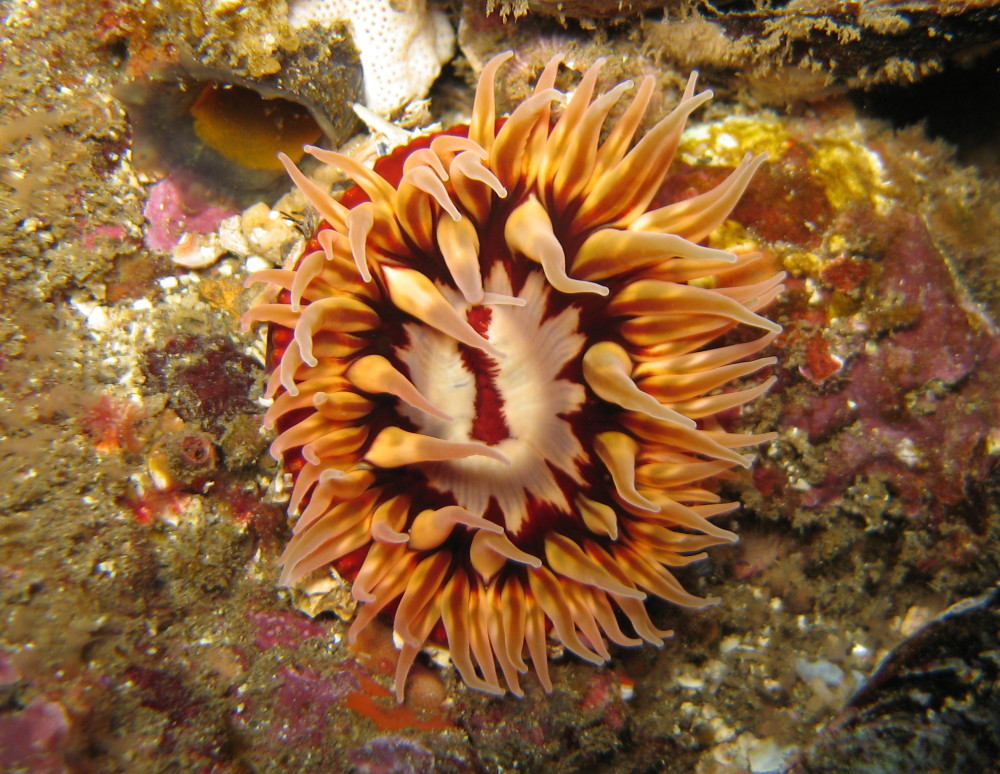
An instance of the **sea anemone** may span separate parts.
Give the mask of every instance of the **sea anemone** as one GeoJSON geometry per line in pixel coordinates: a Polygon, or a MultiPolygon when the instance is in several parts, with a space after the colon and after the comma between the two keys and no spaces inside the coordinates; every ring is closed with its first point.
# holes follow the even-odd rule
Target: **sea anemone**
{"type": "Polygon", "coordinates": [[[655,86],[647,77],[615,121],[605,121],[631,82],[594,97],[601,62],[589,69],[556,118],[558,57],[545,66],[533,93],[503,121],[495,116],[494,81],[509,52],[490,60],[480,77],[470,124],[417,140],[367,168],[348,156],[309,146],[307,153],[349,175],[356,184],[338,202],[284,158],[289,175],[324,220],[311,246],[293,268],[259,271],[248,281],[272,283],[270,297],[249,310],[245,322],[270,322],[272,364],[265,424],[279,431],[270,451],[295,477],[288,511],[299,518],[281,561],[284,586],[331,565],[348,580],[359,606],[349,640],[381,614],[390,617],[400,652],[395,680],[399,697],[416,655],[428,644],[442,644],[467,685],[495,694],[523,692],[519,681],[529,657],[542,687],[551,691],[546,654],[549,637],[595,665],[610,659],[608,645],[660,644],[671,632],[656,628],[643,602],[650,595],[696,609],[712,602],[686,592],[670,570],[704,558],[703,549],[737,539],[709,519],[735,509],[702,483],[752,459],[735,451],[772,437],[724,432],[713,416],[764,394],[774,378],[731,392],[718,388],[775,363],[772,356],[749,360],[773,340],[780,326],[755,313],[778,296],[782,279],[760,254],[727,252],[697,244],[726,219],[764,157],[747,156],[719,186],[692,198],[652,209],[690,113],[712,95],[696,92],[693,75],[677,107],[632,145],[655,86]],[[710,344],[745,325],[767,332],[755,338],[730,335],[722,346],[710,344]]]}

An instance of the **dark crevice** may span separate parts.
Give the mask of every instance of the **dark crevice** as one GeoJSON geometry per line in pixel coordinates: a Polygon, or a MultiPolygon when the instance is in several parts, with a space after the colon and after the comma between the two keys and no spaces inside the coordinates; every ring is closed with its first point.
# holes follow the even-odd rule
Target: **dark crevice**
{"type": "Polygon", "coordinates": [[[853,94],[856,105],[867,114],[889,121],[898,129],[921,124],[931,137],[942,139],[956,146],[960,161],[967,164],[976,164],[987,170],[1000,171],[1000,53],[1000,49],[970,63],[952,63],[942,72],[907,86],[884,86],[853,94]]]}

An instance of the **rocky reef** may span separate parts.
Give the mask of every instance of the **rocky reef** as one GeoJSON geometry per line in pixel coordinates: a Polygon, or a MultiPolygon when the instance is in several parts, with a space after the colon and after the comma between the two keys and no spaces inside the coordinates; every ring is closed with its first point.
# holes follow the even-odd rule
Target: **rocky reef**
{"type": "MultiPolygon", "coordinates": [[[[500,772],[697,772],[701,774],[862,771],[865,758],[910,767],[919,755],[955,772],[977,763],[976,738],[949,729],[996,729],[995,586],[1000,575],[1000,305],[999,7],[995,2],[925,3],[620,3],[476,2],[342,3],[89,1],[77,4],[9,3],[4,13],[0,103],[0,477],[0,770],[15,772],[500,772]],[[380,621],[351,649],[344,638],[355,604],[341,580],[327,573],[297,595],[277,589],[277,559],[290,534],[282,478],[261,428],[266,340],[238,326],[255,293],[243,287],[248,273],[294,261],[315,225],[303,198],[270,165],[277,150],[315,141],[366,162],[416,133],[468,120],[474,77],[490,56],[509,47],[515,54],[497,100],[501,113],[523,98],[553,52],[565,51],[564,90],[600,56],[607,83],[656,78],[650,122],[674,106],[692,67],[716,98],[691,121],[661,199],[683,199],[722,181],[748,151],[770,155],[731,218],[707,240],[710,245],[751,245],[788,273],[787,290],[771,313],[782,325],[775,387],[761,400],[721,417],[723,429],[778,433],[751,468],[718,481],[719,492],[746,507],[717,521],[742,540],[679,572],[687,588],[722,604],[699,612],[651,605],[655,625],[677,632],[662,648],[619,649],[601,670],[553,651],[551,694],[526,677],[524,699],[496,698],[467,689],[439,650],[417,659],[403,705],[389,691],[396,646],[380,621]],[[354,18],[370,6],[385,29],[362,31],[354,18]],[[885,745],[885,728],[902,729],[907,745],[885,745]]],[[[317,184],[340,192],[346,181],[322,171],[317,184]]]]}

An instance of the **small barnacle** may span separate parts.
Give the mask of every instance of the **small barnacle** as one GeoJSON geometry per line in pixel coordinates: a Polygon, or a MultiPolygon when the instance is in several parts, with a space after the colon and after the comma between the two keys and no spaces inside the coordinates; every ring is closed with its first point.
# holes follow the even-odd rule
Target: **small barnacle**
{"type": "Polygon", "coordinates": [[[211,436],[186,424],[173,411],[168,411],[161,420],[160,426],[162,433],[151,446],[147,459],[147,467],[153,485],[156,490],[193,493],[206,491],[216,473],[218,458],[215,444],[211,436]]]}

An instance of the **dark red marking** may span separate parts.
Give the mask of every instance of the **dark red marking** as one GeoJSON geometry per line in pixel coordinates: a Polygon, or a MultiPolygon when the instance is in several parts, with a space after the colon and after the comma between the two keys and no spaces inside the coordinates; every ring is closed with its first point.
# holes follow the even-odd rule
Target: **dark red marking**
{"type": "MultiPolygon", "coordinates": [[[[475,414],[470,435],[474,439],[490,445],[495,445],[512,436],[504,414],[504,403],[495,382],[498,367],[494,359],[481,350],[463,345],[460,348],[464,365],[474,377],[476,386],[475,414]]],[[[467,319],[476,332],[485,337],[489,327],[492,311],[489,307],[472,307],[467,314],[467,319]]]]}

